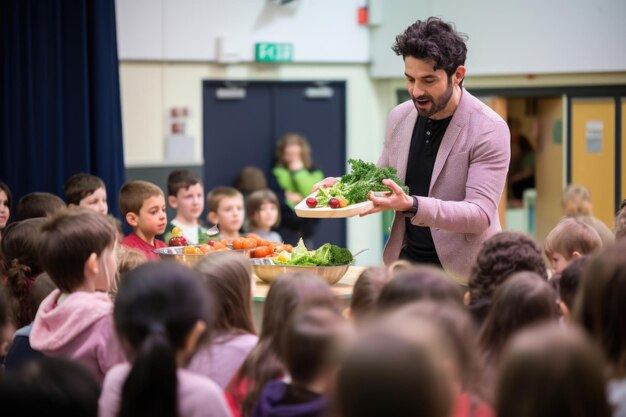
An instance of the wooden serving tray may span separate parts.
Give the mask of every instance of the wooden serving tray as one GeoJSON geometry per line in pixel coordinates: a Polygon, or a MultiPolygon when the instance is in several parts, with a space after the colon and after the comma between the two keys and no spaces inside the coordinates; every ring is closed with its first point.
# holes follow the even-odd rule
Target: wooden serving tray
{"type": "Polygon", "coordinates": [[[317,193],[315,193],[308,196],[294,207],[296,213],[299,217],[308,218],[347,218],[356,216],[373,208],[373,204],[371,201],[367,201],[355,204],[349,205],[343,208],[334,209],[329,207],[323,207],[309,208],[306,204],[306,199],[310,197],[315,197],[317,193]]]}

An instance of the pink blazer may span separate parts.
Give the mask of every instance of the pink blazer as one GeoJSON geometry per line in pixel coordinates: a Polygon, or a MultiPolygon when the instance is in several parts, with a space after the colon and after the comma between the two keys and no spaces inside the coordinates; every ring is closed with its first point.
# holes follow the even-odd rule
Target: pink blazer
{"type": "MultiPolygon", "coordinates": [[[[498,206],[504,186],[510,159],[510,134],[507,124],[499,115],[463,89],[459,104],[441,142],[432,173],[428,197],[418,197],[418,210],[411,220],[414,225],[430,227],[436,250],[443,267],[458,282],[466,284],[479,249],[484,241],[501,230],[498,214],[498,206]]],[[[378,161],[378,166],[391,166],[396,168],[400,179],[405,179],[412,133],[418,116],[412,101],[407,101],[395,107],[389,114],[383,151],[378,161]]],[[[397,260],[405,239],[405,215],[396,211],[388,242],[385,247],[383,258],[386,265],[397,260]]]]}

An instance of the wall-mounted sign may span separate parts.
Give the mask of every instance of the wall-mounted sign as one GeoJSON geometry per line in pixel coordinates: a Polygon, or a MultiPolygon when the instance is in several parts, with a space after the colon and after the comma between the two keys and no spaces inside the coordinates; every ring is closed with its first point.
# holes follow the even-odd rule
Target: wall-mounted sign
{"type": "Polygon", "coordinates": [[[589,120],[586,123],[586,129],[585,133],[586,143],[586,149],[588,153],[601,153],[602,149],[603,129],[604,125],[603,121],[589,120]]]}
{"type": "Polygon", "coordinates": [[[285,62],[293,62],[293,50],[294,52],[293,44],[289,43],[256,43],[255,52],[256,62],[280,63],[285,62]]]}

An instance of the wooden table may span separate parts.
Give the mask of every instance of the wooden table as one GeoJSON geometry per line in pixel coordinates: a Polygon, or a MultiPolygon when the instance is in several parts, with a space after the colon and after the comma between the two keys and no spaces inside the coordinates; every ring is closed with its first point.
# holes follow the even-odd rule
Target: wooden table
{"type": "MultiPolygon", "coordinates": [[[[331,286],[332,291],[336,294],[338,298],[349,300],[351,298],[354,284],[365,268],[360,266],[350,266],[345,274],[339,282],[331,286]]],[[[253,300],[257,302],[264,302],[271,285],[262,281],[254,275],[256,287],[254,291],[253,300]]]]}

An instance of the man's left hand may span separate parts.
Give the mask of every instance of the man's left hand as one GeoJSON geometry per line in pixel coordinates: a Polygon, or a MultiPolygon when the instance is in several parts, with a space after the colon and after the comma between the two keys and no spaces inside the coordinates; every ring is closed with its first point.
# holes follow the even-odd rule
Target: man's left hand
{"type": "Polygon", "coordinates": [[[360,216],[364,216],[386,210],[406,211],[413,207],[413,199],[402,190],[396,183],[389,179],[386,179],[381,182],[392,190],[390,195],[377,195],[373,192],[370,192],[369,199],[373,202],[374,208],[360,214],[360,216]]]}

